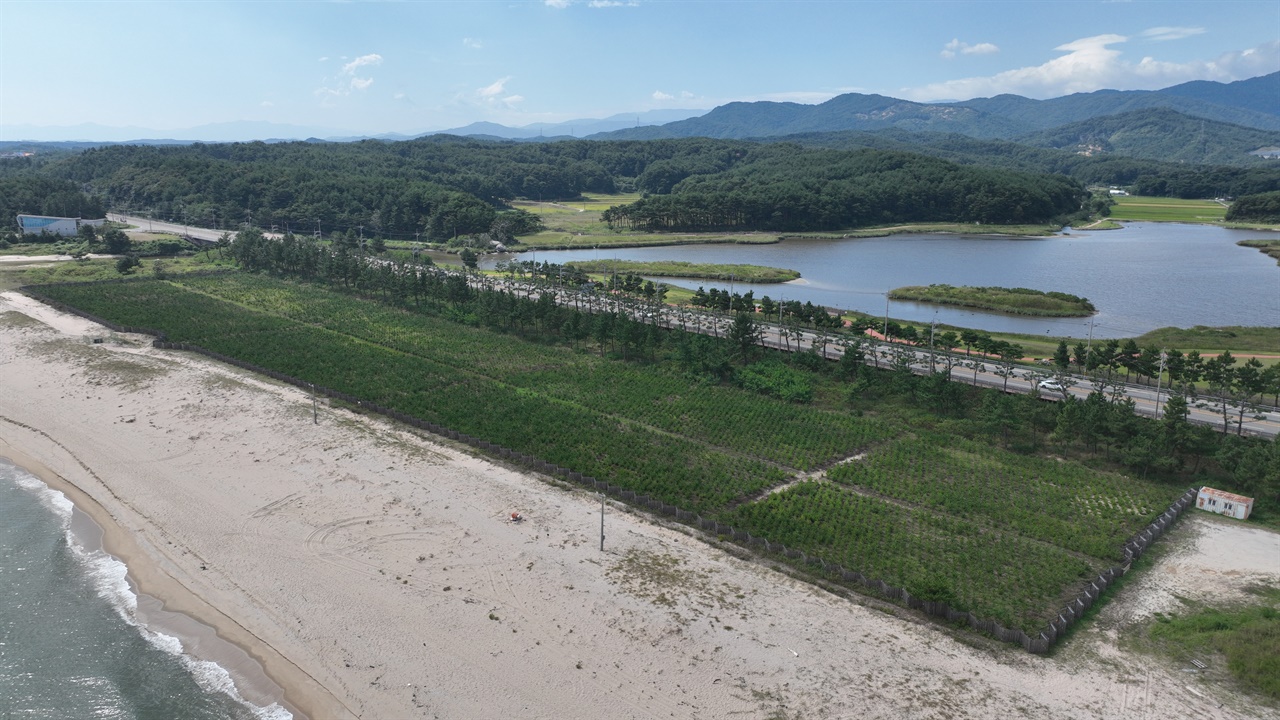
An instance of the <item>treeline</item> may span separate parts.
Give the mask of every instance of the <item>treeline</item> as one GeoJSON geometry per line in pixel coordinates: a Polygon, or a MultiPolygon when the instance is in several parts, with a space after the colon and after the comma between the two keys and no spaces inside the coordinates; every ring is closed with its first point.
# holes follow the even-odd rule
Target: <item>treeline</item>
{"type": "Polygon", "coordinates": [[[16,174],[0,178],[0,232],[8,231],[17,232],[16,215],[21,214],[46,215],[50,216],[95,219],[105,218],[105,209],[100,199],[82,192],[75,183],[29,174],[16,174]]]}
{"type": "Polygon", "coordinates": [[[698,139],[651,142],[558,142],[545,144],[479,141],[447,136],[434,136],[406,142],[390,143],[370,140],[354,143],[242,143],[160,147],[116,146],[98,148],[47,166],[44,172],[90,185],[114,207],[148,209],[163,218],[209,227],[237,228],[247,221],[257,226],[325,233],[357,228],[391,237],[410,237],[422,232],[432,239],[487,231],[495,208],[512,199],[550,200],[575,198],[586,192],[610,193],[637,188],[659,192],[690,173],[720,171],[745,156],[752,144],[698,139]]]}
{"type": "Polygon", "coordinates": [[[629,205],[611,208],[602,217],[613,226],[652,231],[739,230],[817,231],[902,222],[952,222],[994,224],[1045,223],[1079,212],[1088,196],[1080,184],[1068,178],[963,166],[916,154],[875,151],[799,151],[779,145],[788,152],[741,164],[722,173],[691,176],[674,185],[670,195],[649,196],[629,205]]]}
{"type": "Polygon", "coordinates": [[[498,207],[515,198],[550,200],[578,197],[581,193],[638,190],[651,195],[636,211],[636,219],[618,217],[615,222],[643,229],[718,228],[813,230],[902,221],[943,221],[996,223],[1041,222],[1080,210],[1081,186],[1068,179],[963,167],[918,155],[890,152],[800,151],[793,146],[704,139],[610,142],[571,141],[542,144],[474,141],[439,136],[400,143],[369,141],[348,144],[260,143],[157,147],[109,146],[45,165],[42,172],[93,187],[112,207],[146,209],[164,218],[202,226],[236,228],[246,224],[302,232],[362,229],[365,234],[436,239],[487,231],[498,207]]]}
{"type": "Polygon", "coordinates": [[[1224,218],[1229,221],[1258,222],[1263,223],[1280,222],[1280,191],[1245,196],[1237,198],[1228,209],[1224,218]]]}

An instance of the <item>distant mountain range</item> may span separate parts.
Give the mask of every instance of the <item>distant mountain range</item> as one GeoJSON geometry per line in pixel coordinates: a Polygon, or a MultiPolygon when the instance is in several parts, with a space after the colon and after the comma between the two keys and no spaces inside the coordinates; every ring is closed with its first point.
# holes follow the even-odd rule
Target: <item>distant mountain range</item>
{"type": "Polygon", "coordinates": [[[464,136],[482,136],[500,139],[521,139],[579,137],[641,126],[648,126],[686,119],[706,111],[666,109],[616,115],[601,119],[580,119],[557,123],[536,123],[519,127],[510,127],[494,123],[478,122],[463,127],[412,134],[388,133],[377,135],[358,135],[338,129],[251,121],[216,123],[175,130],[159,130],[133,126],[119,127],[88,123],[72,126],[53,126],[47,127],[24,125],[4,126],[0,131],[6,145],[18,142],[53,143],[73,143],[79,146],[116,143],[147,144],[151,145],[255,141],[278,142],[305,140],[321,140],[329,142],[348,142],[369,139],[399,141],[437,134],[450,134],[464,136]]]}
{"type": "MultiPolygon", "coordinates": [[[[597,140],[641,140],[698,137],[769,140],[792,137],[807,145],[937,144],[939,136],[962,136],[987,141],[1012,141],[1021,145],[1088,155],[1116,155],[1187,163],[1241,165],[1269,162],[1250,152],[1280,145],[1280,72],[1235,82],[1194,81],[1155,91],[1096,90],[1042,101],[1011,95],[941,103],[919,103],[880,95],[849,93],[815,105],[780,102],[734,102],[709,110],[661,110],[515,127],[483,122],[455,128],[408,135],[391,133],[371,137],[383,141],[410,140],[430,135],[450,135],[497,140],[545,141],[578,138],[597,140]],[[895,131],[891,138],[861,135],[895,131]]],[[[113,128],[91,124],[65,128],[5,127],[1,136],[48,142],[75,137],[84,141],[56,143],[56,149],[75,150],[94,144],[125,142],[140,144],[174,144],[262,139],[268,142],[303,139],[313,142],[348,142],[371,138],[331,129],[255,122],[234,122],[163,132],[139,128],[113,128]]],[[[0,142],[0,150],[24,150],[23,142],[0,142]]]]}
{"type": "Polygon", "coordinates": [[[619,130],[590,139],[649,139],[691,137],[740,139],[852,130],[870,131],[894,128],[915,131],[958,133],[978,138],[1009,139],[1075,122],[1148,108],[1165,108],[1188,116],[1270,131],[1280,131],[1280,72],[1232,83],[1198,81],[1156,91],[1124,91],[1104,90],[1041,101],[1009,94],[952,103],[919,103],[878,95],[844,94],[817,105],[773,102],[731,103],[716,108],[702,116],[657,126],[619,130]]]}

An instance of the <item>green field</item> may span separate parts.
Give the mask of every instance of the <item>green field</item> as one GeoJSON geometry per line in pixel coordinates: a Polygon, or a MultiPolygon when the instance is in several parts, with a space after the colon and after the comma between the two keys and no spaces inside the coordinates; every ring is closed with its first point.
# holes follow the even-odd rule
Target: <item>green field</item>
{"type": "Polygon", "coordinates": [[[1133,196],[1116,196],[1110,217],[1114,220],[1208,223],[1219,224],[1223,222],[1226,210],[1225,206],[1213,200],[1186,200],[1174,198],[1133,196]]]}
{"type": "MultiPolygon", "coordinates": [[[[1088,578],[1115,563],[1120,543],[1166,507],[1178,490],[1066,462],[1026,458],[992,446],[922,432],[913,423],[850,413],[833,381],[814,375],[815,399],[811,404],[789,403],[727,384],[694,381],[672,361],[624,362],[607,356],[616,339],[590,332],[599,340],[525,340],[515,328],[502,332],[448,319],[469,317],[458,300],[428,293],[403,309],[317,287],[243,274],[117,284],[55,286],[44,293],[120,324],[162,329],[172,341],[193,343],[568,467],[789,546],[1010,626],[1036,632],[1088,578]],[[828,481],[786,483],[854,455],[861,458],[832,470],[828,481]]],[[[495,304],[537,303],[499,294],[471,300],[477,310],[495,304]]],[[[542,321],[553,328],[574,324],[573,311],[564,309],[565,318],[542,321]]],[[[692,340],[671,332],[667,347],[692,340]]]]}
{"type": "Polygon", "coordinates": [[[907,286],[891,290],[888,296],[892,299],[993,310],[1013,314],[1052,317],[1087,317],[1097,311],[1087,299],[1058,292],[1049,292],[1020,288],[956,286],[935,284],[927,286],[907,286]]]}
{"type": "Polygon", "coordinates": [[[756,283],[782,283],[800,278],[800,273],[793,270],[763,266],[739,264],[702,264],[679,261],[621,261],[610,259],[590,261],[576,261],[569,264],[587,273],[602,274],[628,273],[645,276],[729,280],[756,283]]]}

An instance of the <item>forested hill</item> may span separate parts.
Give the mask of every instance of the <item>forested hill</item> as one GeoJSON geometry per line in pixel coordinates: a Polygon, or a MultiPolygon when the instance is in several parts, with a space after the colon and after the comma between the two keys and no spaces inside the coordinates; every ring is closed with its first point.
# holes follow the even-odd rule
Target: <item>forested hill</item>
{"type": "Polygon", "coordinates": [[[256,225],[328,230],[360,227],[386,237],[425,235],[434,238],[487,231],[497,207],[514,198],[551,200],[625,189],[660,195],[677,190],[684,208],[699,199],[742,198],[741,189],[752,193],[752,210],[726,226],[766,229],[832,229],[886,221],[1045,222],[1080,210],[1082,186],[1067,178],[980,170],[917,155],[880,151],[804,151],[796,146],[701,139],[643,142],[574,141],[537,144],[475,141],[439,136],[403,142],[240,144],[169,147],[116,146],[100,148],[45,165],[40,172],[88,186],[117,208],[145,209],[200,225],[233,227],[251,218],[256,225]],[[758,202],[772,193],[774,208],[786,207],[782,215],[759,215],[758,202]],[[831,211],[835,201],[851,203],[847,209],[831,211]]]}
{"type": "Polygon", "coordinates": [[[1087,185],[1112,185],[1129,187],[1135,194],[1193,198],[1240,196],[1280,189],[1280,163],[1269,161],[1238,167],[1157,161],[1104,153],[1087,156],[1074,151],[1034,147],[1020,142],[978,139],[958,134],[908,132],[900,130],[884,130],[875,132],[855,131],[801,134],[777,138],[764,138],[759,141],[794,144],[812,148],[850,149],[867,148],[919,153],[960,163],[1037,173],[1063,174],[1087,185]]]}
{"type": "Polygon", "coordinates": [[[854,151],[801,151],[778,145],[788,151],[718,173],[691,176],[674,185],[670,194],[650,196],[634,203],[607,211],[603,219],[616,226],[654,231],[759,229],[772,230],[831,230],[877,224],[912,222],[954,222],[992,224],[1040,223],[1078,211],[1088,195],[1080,184],[1062,176],[1036,175],[959,165],[915,154],[868,150],[854,151]]]}
{"type": "Polygon", "coordinates": [[[1168,109],[1150,108],[1076,122],[1018,138],[1018,142],[1038,147],[1061,149],[1092,156],[1108,154],[1185,163],[1228,165],[1247,165],[1274,162],[1249,154],[1260,148],[1280,145],[1280,132],[1260,130],[1227,123],[1195,118],[1168,109]]]}

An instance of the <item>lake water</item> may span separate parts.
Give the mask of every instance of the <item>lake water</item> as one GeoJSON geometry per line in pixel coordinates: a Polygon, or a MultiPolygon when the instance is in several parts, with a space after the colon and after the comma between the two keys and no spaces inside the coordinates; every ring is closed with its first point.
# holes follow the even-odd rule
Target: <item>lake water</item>
{"type": "Polygon", "coordinates": [[[196,661],[182,653],[177,639],[141,627],[133,618],[139,599],[128,582],[124,565],[73,531],[73,507],[68,499],[17,466],[0,459],[0,630],[0,717],[59,720],[74,718],[114,720],[285,720],[292,716],[278,707],[258,708],[238,700],[227,673],[213,663],[196,661]]]}
{"type": "MultiPolygon", "coordinates": [[[[1280,326],[1280,266],[1256,249],[1236,246],[1238,240],[1271,237],[1275,234],[1187,224],[1127,223],[1123,229],[1106,231],[1069,231],[1045,238],[1018,238],[919,234],[863,239],[789,239],[773,245],[692,245],[620,249],[537,251],[536,260],[557,263],[587,259],[666,260],[712,263],[747,263],[799,270],[802,279],[781,285],[734,284],[734,291],[755,290],[756,297],[808,301],[830,307],[882,316],[886,310],[885,291],[901,286],[937,284],[1018,287],[1064,292],[1088,298],[1099,311],[1093,318],[1093,337],[1129,337],[1163,326],[1225,325],[1280,326]]],[[[1031,318],[895,301],[887,307],[890,317],[924,324],[931,321],[981,330],[1082,338],[1089,334],[1090,319],[1031,318]]],[[[728,283],[663,279],[664,283],[686,287],[728,288],[728,283]]],[[[486,256],[488,267],[511,256],[486,256]]],[[[527,251],[520,259],[533,259],[527,251]]]]}

